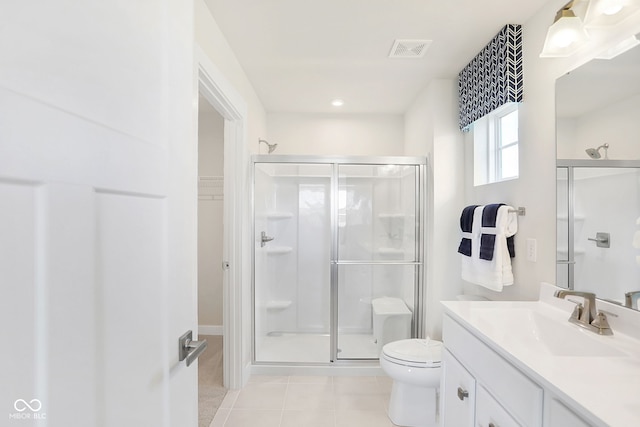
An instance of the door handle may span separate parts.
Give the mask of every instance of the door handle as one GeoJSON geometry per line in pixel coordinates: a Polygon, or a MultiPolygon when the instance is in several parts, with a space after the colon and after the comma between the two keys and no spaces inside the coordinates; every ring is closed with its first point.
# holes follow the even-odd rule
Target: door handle
{"type": "Polygon", "coordinates": [[[601,232],[597,232],[595,238],[587,238],[587,240],[596,242],[596,246],[598,247],[605,248],[610,248],[610,233],[601,232]]]}
{"type": "Polygon", "coordinates": [[[267,236],[265,231],[262,231],[261,234],[261,247],[264,247],[266,244],[267,243],[275,239],[274,238],[274,237],[267,236]]]}
{"type": "Polygon", "coordinates": [[[207,347],[209,343],[205,340],[201,341],[192,341],[192,332],[193,331],[189,330],[179,338],[179,361],[186,360],[186,365],[190,366],[207,347]]]}

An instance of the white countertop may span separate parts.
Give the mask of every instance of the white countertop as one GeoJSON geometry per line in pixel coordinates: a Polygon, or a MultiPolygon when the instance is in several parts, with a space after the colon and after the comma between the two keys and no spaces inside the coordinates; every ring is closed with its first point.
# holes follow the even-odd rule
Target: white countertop
{"type": "Polygon", "coordinates": [[[609,315],[609,321],[614,332],[613,336],[602,336],[567,322],[575,304],[552,297],[555,287],[543,283],[540,301],[460,301],[442,302],[446,313],[467,328],[478,338],[540,385],[568,401],[577,413],[597,424],[615,427],[640,426],[640,341],[637,336],[631,336],[623,333],[640,329],[640,313],[598,302],[597,307],[621,314],[617,319],[609,315]]]}

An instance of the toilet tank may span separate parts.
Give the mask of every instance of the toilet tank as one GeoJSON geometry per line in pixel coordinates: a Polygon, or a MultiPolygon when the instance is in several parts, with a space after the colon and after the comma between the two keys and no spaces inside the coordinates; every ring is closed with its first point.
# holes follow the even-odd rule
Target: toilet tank
{"type": "Polygon", "coordinates": [[[390,297],[380,297],[372,300],[373,312],[373,333],[378,349],[378,355],[382,351],[382,347],[389,342],[411,338],[411,325],[412,313],[402,299],[390,297]]]}

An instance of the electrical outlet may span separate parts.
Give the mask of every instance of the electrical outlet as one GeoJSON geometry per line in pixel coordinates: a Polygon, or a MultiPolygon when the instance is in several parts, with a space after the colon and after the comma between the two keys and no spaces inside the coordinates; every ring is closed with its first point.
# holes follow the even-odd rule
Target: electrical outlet
{"type": "Polygon", "coordinates": [[[532,262],[536,262],[537,258],[537,243],[536,239],[531,238],[527,238],[529,239],[526,239],[526,254],[527,260],[532,262]]]}

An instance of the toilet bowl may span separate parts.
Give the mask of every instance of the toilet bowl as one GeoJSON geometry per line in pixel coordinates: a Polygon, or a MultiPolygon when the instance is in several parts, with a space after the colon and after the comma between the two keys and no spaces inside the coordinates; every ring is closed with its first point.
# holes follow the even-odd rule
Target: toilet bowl
{"type": "Polygon", "coordinates": [[[438,425],[437,394],[440,383],[442,342],[428,339],[406,339],[389,343],[384,346],[380,358],[380,366],[387,375],[393,379],[393,383],[388,412],[389,417],[395,425],[406,427],[434,427],[438,425]]]}
{"type": "Polygon", "coordinates": [[[410,338],[411,336],[411,325],[412,313],[402,299],[390,297],[382,297],[371,300],[373,311],[373,333],[374,339],[377,344],[377,352],[380,354],[384,345],[390,342],[410,338]]]}

